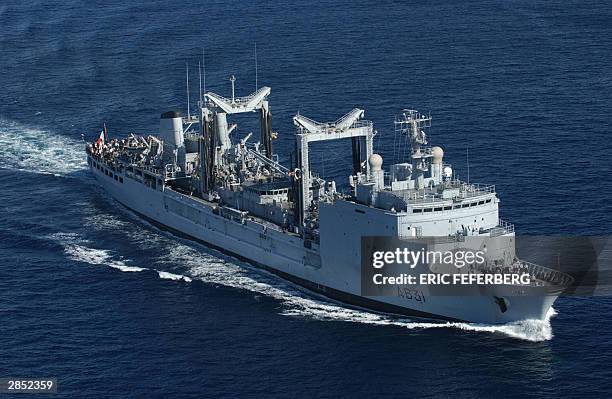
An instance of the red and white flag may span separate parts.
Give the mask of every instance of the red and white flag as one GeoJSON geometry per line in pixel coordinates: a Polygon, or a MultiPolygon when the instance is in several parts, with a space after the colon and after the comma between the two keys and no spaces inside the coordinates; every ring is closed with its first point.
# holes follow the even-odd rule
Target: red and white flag
{"type": "Polygon", "coordinates": [[[100,132],[100,135],[96,142],[97,147],[98,146],[102,146],[104,143],[105,142],[104,131],[100,132]]]}

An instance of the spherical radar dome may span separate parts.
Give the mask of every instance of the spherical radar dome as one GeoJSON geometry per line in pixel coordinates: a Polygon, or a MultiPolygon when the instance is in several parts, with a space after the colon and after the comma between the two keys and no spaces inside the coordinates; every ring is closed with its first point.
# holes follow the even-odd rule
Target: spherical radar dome
{"type": "Polygon", "coordinates": [[[369,158],[368,163],[369,161],[370,168],[374,171],[378,171],[382,169],[383,160],[381,156],[378,154],[372,154],[369,158]]]}
{"type": "Polygon", "coordinates": [[[442,148],[438,146],[436,146],[431,148],[431,150],[433,157],[432,163],[437,164],[438,164],[442,163],[443,155],[444,157],[444,152],[442,148]]]}

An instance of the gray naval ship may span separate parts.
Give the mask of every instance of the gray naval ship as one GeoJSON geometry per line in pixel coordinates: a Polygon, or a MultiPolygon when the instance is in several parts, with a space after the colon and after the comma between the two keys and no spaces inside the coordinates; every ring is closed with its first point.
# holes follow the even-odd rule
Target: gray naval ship
{"type": "Polygon", "coordinates": [[[273,150],[273,142],[277,135],[272,129],[268,99],[271,89],[263,86],[247,97],[234,97],[235,79],[232,75],[232,94],[230,99],[211,92],[200,95],[197,114],[184,117],[176,111],[162,113],[158,135],[130,135],[121,139],[107,140],[103,134],[86,148],[89,167],[100,185],[118,202],[154,224],[178,234],[204,243],[257,265],[307,289],[350,305],[387,313],[485,323],[505,323],[528,319],[543,319],[559,294],[572,280],[569,275],[516,259],[514,251],[514,226],[499,218],[499,201],[494,186],[474,184],[458,180],[450,165],[445,163],[443,148],[427,146],[431,116],[405,109],[395,120],[396,131],[412,146],[405,162],[394,164],[385,172],[382,157],[373,151],[373,122],[364,119],[364,110],[355,108],[334,122],[321,123],[298,114],[292,118],[296,129],[294,154],[290,168],[282,165],[273,150]],[[524,296],[512,291],[481,290],[479,295],[441,294],[439,288],[426,285],[393,288],[390,295],[362,296],[362,238],[366,236],[385,236],[401,240],[427,236],[444,237],[451,241],[465,241],[466,237],[508,237],[509,243],[495,263],[497,271],[519,268],[531,276],[530,287],[550,287],[552,294],[524,296]],[[313,142],[348,139],[352,142],[352,173],[344,191],[337,188],[336,181],[326,181],[310,169],[309,146],[313,142]],[[253,139],[253,133],[231,140],[237,126],[232,120],[239,114],[257,114],[259,121],[259,137],[253,139]]]}

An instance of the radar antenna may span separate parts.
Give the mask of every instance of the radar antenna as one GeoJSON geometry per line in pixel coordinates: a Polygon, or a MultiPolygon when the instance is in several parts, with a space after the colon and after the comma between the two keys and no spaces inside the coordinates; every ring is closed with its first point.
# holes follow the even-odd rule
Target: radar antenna
{"type": "Polygon", "coordinates": [[[432,157],[431,148],[425,146],[428,142],[425,130],[431,127],[431,116],[423,114],[415,110],[404,109],[400,117],[396,118],[395,123],[396,133],[404,134],[410,139],[411,151],[411,159],[413,174],[415,175],[416,189],[424,189],[424,172],[428,170],[429,159],[432,157]]]}

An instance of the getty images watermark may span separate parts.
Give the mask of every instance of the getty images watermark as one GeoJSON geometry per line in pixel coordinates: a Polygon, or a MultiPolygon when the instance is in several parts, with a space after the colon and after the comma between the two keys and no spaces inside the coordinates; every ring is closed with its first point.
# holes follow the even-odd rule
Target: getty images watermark
{"type": "Polygon", "coordinates": [[[380,236],[362,237],[360,258],[361,264],[361,295],[366,296],[401,296],[406,292],[421,298],[432,296],[508,295],[512,296],[541,295],[569,295],[588,296],[612,294],[612,270],[610,259],[612,240],[608,237],[508,236],[483,236],[415,237],[403,238],[380,236]]]}
{"type": "Polygon", "coordinates": [[[393,251],[373,251],[372,256],[372,268],[381,269],[388,265],[404,265],[412,270],[421,264],[453,266],[458,270],[467,267],[468,273],[421,273],[417,274],[407,273],[402,273],[398,275],[386,276],[382,272],[373,274],[372,281],[375,285],[412,285],[416,284],[425,285],[475,285],[530,285],[533,277],[528,273],[526,268],[514,267],[513,273],[503,273],[501,268],[499,274],[493,270],[489,273],[479,273],[475,271],[485,271],[487,260],[487,249],[473,250],[467,249],[445,250],[426,250],[422,248],[416,251],[405,247],[397,248],[393,251]]]}

